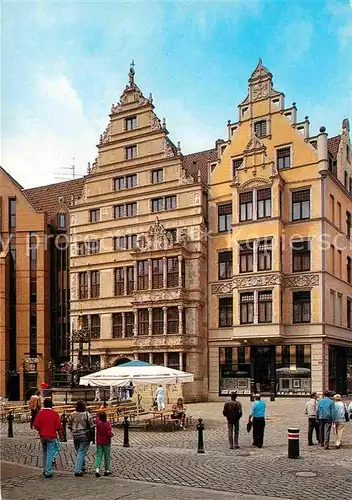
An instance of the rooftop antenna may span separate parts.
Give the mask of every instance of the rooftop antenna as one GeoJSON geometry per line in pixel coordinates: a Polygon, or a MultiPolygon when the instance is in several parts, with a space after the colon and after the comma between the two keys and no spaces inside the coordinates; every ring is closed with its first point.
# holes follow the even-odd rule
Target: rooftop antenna
{"type": "Polygon", "coordinates": [[[76,173],[75,158],[73,158],[72,163],[72,165],[67,167],[61,167],[61,170],[68,170],[71,172],[69,173],[65,173],[61,174],[57,173],[55,177],[55,179],[68,180],[77,178],[76,177],[76,173]]]}

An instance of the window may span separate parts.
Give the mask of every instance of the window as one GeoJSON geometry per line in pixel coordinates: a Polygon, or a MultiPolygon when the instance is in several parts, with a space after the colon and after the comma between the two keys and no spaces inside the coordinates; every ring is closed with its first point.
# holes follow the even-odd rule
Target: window
{"type": "Polygon", "coordinates": [[[257,122],[254,124],[254,132],[257,137],[263,137],[267,135],[267,122],[266,120],[262,120],[257,122]]]}
{"type": "Polygon", "coordinates": [[[122,175],[122,177],[118,177],[114,179],[114,190],[116,191],[124,189],[125,185],[125,179],[122,175]]]}
{"type": "Polygon", "coordinates": [[[88,297],[88,273],[86,272],[81,272],[83,273],[79,273],[79,299],[87,299],[88,297]]]}
{"type": "Polygon", "coordinates": [[[351,257],[347,257],[347,266],[346,270],[347,274],[347,282],[351,284],[352,282],[352,259],[351,257]]]}
{"type": "Polygon", "coordinates": [[[169,196],[165,197],[165,210],[171,210],[176,209],[177,202],[176,200],[176,196],[169,196]]]}
{"type": "Polygon", "coordinates": [[[170,368],[177,370],[179,370],[179,359],[180,361],[179,353],[177,352],[168,352],[167,357],[167,366],[170,368]]]}
{"type": "Polygon", "coordinates": [[[287,169],[291,167],[291,161],[290,148],[289,147],[287,148],[278,149],[277,152],[277,168],[280,169],[287,169]]]}
{"type": "Polygon", "coordinates": [[[262,189],[257,191],[257,219],[271,217],[271,189],[269,188],[267,189],[262,189]]]}
{"type": "Polygon", "coordinates": [[[153,170],[152,173],[151,179],[153,184],[159,183],[163,181],[163,169],[155,169],[157,170],[153,170]]]}
{"type": "Polygon", "coordinates": [[[163,210],[163,198],[156,198],[151,200],[151,206],[152,212],[158,212],[163,210]]]}
{"type": "Polygon", "coordinates": [[[93,240],[88,243],[88,250],[90,254],[95,254],[100,252],[100,240],[93,240]]]}
{"type": "Polygon", "coordinates": [[[352,220],[351,213],[348,211],[346,211],[346,233],[348,238],[352,237],[351,236],[351,230],[352,220]]]}
{"type": "Polygon", "coordinates": [[[301,291],[299,292],[293,292],[293,323],[310,323],[311,319],[311,291],[301,291]]]}
{"type": "Polygon", "coordinates": [[[114,218],[116,219],[124,217],[125,213],[125,207],[122,203],[121,205],[114,206],[114,218]]]}
{"type": "Polygon", "coordinates": [[[91,315],[91,328],[92,338],[99,338],[100,336],[100,315],[98,314],[95,314],[91,315]]]}
{"type": "Polygon", "coordinates": [[[9,201],[9,227],[12,228],[16,227],[16,199],[14,198],[10,198],[9,201]]]}
{"type": "Polygon", "coordinates": [[[166,232],[166,236],[169,241],[173,243],[176,242],[177,236],[177,230],[175,229],[167,229],[166,232]]]}
{"type": "Polygon", "coordinates": [[[178,261],[178,257],[170,257],[168,258],[167,259],[167,287],[177,287],[179,283],[178,261]]]}
{"type": "Polygon", "coordinates": [[[342,276],[342,253],[339,249],[337,252],[337,275],[340,279],[342,276]]]}
{"type": "Polygon", "coordinates": [[[130,131],[136,129],[137,127],[137,118],[136,116],[132,116],[125,119],[125,129],[126,131],[130,131]]]}
{"type": "Polygon", "coordinates": [[[126,206],[126,217],[129,217],[137,215],[137,203],[135,202],[131,203],[127,203],[126,206]]]}
{"type": "Polygon", "coordinates": [[[236,158],[238,159],[233,159],[232,163],[233,169],[233,176],[235,176],[235,171],[242,166],[243,162],[243,158],[236,158]]]}
{"type": "Polygon", "coordinates": [[[342,210],[341,203],[339,202],[337,202],[337,223],[339,228],[341,229],[342,214],[342,210]]]}
{"type": "Polygon", "coordinates": [[[132,294],[134,290],[134,267],[132,266],[128,266],[126,270],[126,274],[127,280],[126,287],[127,295],[132,295],[132,294]]]}
{"type": "Polygon", "coordinates": [[[163,288],[163,260],[161,259],[153,259],[152,262],[152,288],[154,289],[159,288],[163,288]]]}
{"type": "Polygon", "coordinates": [[[267,270],[271,270],[272,266],[272,241],[270,240],[262,240],[258,242],[258,270],[260,271],[267,270]]]}
{"type": "Polygon", "coordinates": [[[90,222],[99,222],[100,218],[100,210],[98,209],[93,209],[91,210],[90,211],[90,222]]]}
{"type": "Polygon", "coordinates": [[[347,171],[344,171],[344,185],[347,191],[348,187],[348,176],[347,171]]]}
{"type": "Polygon", "coordinates": [[[163,334],[164,322],[164,316],[163,309],[161,308],[153,308],[152,311],[152,334],[155,335],[161,335],[163,334]]]}
{"type": "Polygon", "coordinates": [[[134,333],[134,313],[132,312],[126,312],[125,315],[125,337],[132,337],[134,333]]]}
{"type": "Polygon", "coordinates": [[[124,250],[125,248],[125,237],[123,236],[119,236],[121,237],[115,237],[114,240],[114,249],[117,250],[124,250]]]}
{"type": "Polygon", "coordinates": [[[86,246],[85,242],[78,242],[78,255],[85,255],[86,253],[86,246]]]}
{"type": "Polygon", "coordinates": [[[296,241],[292,243],[292,272],[296,272],[309,271],[310,269],[310,241],[296,241]]]}
{"type": "Polygon", "coordinates": [[[297,191],[292,192],[292,220],[310,219],[310,189],[305,190],[297,191]]]}
{"type": "Polygon", "coordinates": [[[331,220],[334,224],[335,222],[335,203],[334,196],[330,194],[329,196],[330,204],[330,208],[331,220]]]}
{"type": "Polygon", "coordinates": [[[240,244],[240,273],[245,273],[254,271],[253,270],[253,242],[245,242],[247,243],[240,244]]]}
{"type": "Polygon", "coordinates": [[[66,226],[66,215],[64,214],[59,214],[58,217],[58,226],[60,229],[64,229],[66,226]]]}
{"type": "Polygon", "coordinates": [[[149,331],[149,313],[148,309],[142,309],[138,310],[138,334],[141,335],[148,335],[149,331]]]}
{"type": "Polygon", "coordinates": [[[149,282],[148,275],[148,261],[139,261],[138,264],[138,288],[139,290],[143,290],[148,289],[149,282]]]}
{"type": "Polygon", "coordinates": [[[137,235],[133,234],[131,235],[129,235],[125,236],[125,249],[131,249],[136,248],[137,244],[137,235]]]}
{"type": "Polygon", "coordinates": [[[100,272],[98,271],[91,271],[91,298],[98,298],[100,295],[100,272]]]}
{"type": "Polygon", "coordinates": [[[123,335],[123,328],[122,313],[113,313],[112,318],[112,337],[115,338],[121,338],[123,335]]]}
{"type": "Polygon", "coordinates": [[[224,279],[228,279],[232,278],[232,264],[233,258],[232,251],[226,251],[224,252],[220,252],[218,255],[218,278],[219,280],[224,279]]]}
{"type": "Polygon", "coordinates": [[[125,156],[126,160],[128,160],[135,159],[137,155],[137,147],[135,146],[130,146],[125,148],[125,156]]]}
{"type": "Polygon", "coordinates": [[[248,221],[253,219],[253,192],[249,192],[245,193],[241,193],[239,197],[240,205],[240,221],[248,221]]]}
{"type": "Polygon", "coordinates": [[[271,323],[272,321],[272,291],[262,291],[258,293],[258,322],[261,323],[271,323]]]}
{"type": "Polygon", "coordinates": [[[178,307],[168,307],[167,310],[167,333],[170,334],[178,334],[179,330],[179,316],[178,307]]]}
{"type": "Polygon", "coordinates": [[[224,232],[231,231],[232,221],[232,203],[227,203],[229,204],[219,205],[218,208],[218,232],[224,232]]]}
{"type": "Polygon", "coordinates": [[[334,160],[329,154],[328,159],[328,169],[335,177],[337,173],[337,160],[334,160]]]}
{"type": "Polygon", "coordinates": [[[115,296],[120,296],[124,295],[124,268],[120,267],[122,268],[116,268],[115,271],[115,296]]]}
{"type": "Polygon", "coordinates": [[[330,305],[332,313],[332,320],[333,324],[336,324],[336,294],[334,290],[330,289],[330,305]]]}
{"type": "Polygon", "coordinates": [[[131,174],[133,175],[127,175],[126,178],[125,185],[126,183],[126,188],[133,188],[137,186],[137,175],[135,174],[131,174]]]}
{"type": "Polygon", "coordinates": [[[231,297],[227,297],[223,298],[219,298],[219,327],[230,327],[232,326],[233,316],[233,298],[231,297]]]}
{"type": "Polygon", "coordinates": [[[153,364],[161,366],[164,366],[164,353],[153,353],[152,357],[153,363],[153,364]]]}
{"type": "Polygon", "coordinates": [[[347,300],[347,328],[352,328],[352,299],[348,297],[347,300]]]}
{"type": "Polygon", "coordinates": [[[334,276],[335,273],[335,249],[334,245],[330,245],[330,255],[331,271],[334,276]]]}
{"type": "Polygon", "coordinates": [[[250,293],[241,293],[240,296],[240,323],[243,324],[249,324],[254,322],[254,293],[252,292],[250,293]]]}

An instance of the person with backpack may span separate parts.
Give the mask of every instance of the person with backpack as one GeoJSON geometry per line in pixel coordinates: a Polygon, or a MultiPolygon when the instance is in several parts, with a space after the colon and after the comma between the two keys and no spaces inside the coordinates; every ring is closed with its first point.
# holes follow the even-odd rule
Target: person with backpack
{"type": "Polygon", "coordinates": [[[225,403],[223,411],[223,416],[226,417],[228,425],[228,436],[230,449],[239,449],[239,422],[242,415],[242,407],[241,403],[237,401],[237,393],[232,391],[231,396],[231,400],[225,403]]]}
{"type": "Polygon", "coordinates": [[[33,429],[33,426],[35,419],[39,412],[41,408],[41,401],[40,394],[41,394],[40,390],[36,390],[34,394],[30,397],[28,404],[28,406],[31,412],[31,417],[30,428],[33,429]]]}
{"type": "Polygon", "coordinates": [[[111,444],[111,439],[113,436],[112,428],[110,423],[107,419],[106,411],[99,411],[98,415],[95,421],[96,427],[96,445],[97,449],[96,460],[96,470],[95,475],[98,479],[101,476],[100,471],[100,467],[104,455],[104,459],[105,471],[104,476],[111,476],[110,466],[111,444]]]}
{"type": "Polygon", "coordinates": [[[91,440],[91,433],[94,426],[91,414],[86,409],[85,401],[79,400],[76,404],[76,411],[71,414],[68,426],[73,436],[74,446],[77,454],[75,464],[75,477],[81,477],[86,472],[85,459],[91,440]]]}

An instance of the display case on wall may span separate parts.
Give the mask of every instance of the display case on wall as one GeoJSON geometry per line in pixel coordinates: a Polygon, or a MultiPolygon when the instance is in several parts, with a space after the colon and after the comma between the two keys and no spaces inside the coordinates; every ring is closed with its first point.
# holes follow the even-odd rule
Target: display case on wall
{"type": "Polygon", "coordinates": [[[250,395],[250,378],[225,378],[220,382],[222,382],[220,390],[220,395],[229,395],[233,392],[237,392],[237,394],[242,395],[250,395]]]}

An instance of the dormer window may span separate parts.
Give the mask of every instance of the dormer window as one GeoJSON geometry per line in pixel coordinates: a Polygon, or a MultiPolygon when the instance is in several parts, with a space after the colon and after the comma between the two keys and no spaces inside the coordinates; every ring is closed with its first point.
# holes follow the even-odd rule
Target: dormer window
{"type": "Polygon", "coordinates": [[[61,229],[65,229],[66,227],[66,214],[58,214],[58,228],[61,229]]]}
{"type": "Polygon", "coordinates": [[[265,120],[260,120],[254,124],[254,132],[257,137],[263,137],[267,135],[267,121],[265,120]]]}
{"type": "Polygon", "coordinates": [[[130,131],[136,129],[137,127],[137,118],[136,116],[132,116],[125,119],[125,129],[126,131],[130,131]]]}

